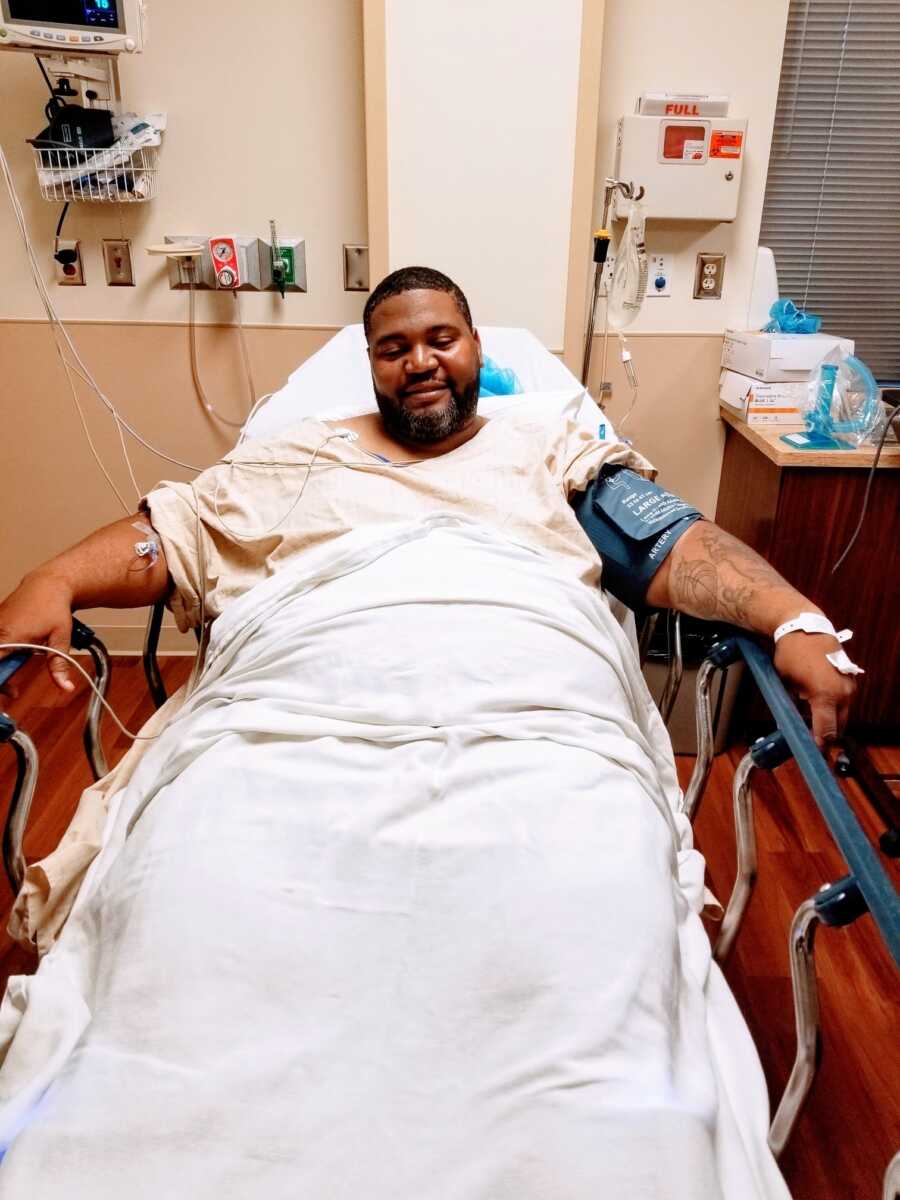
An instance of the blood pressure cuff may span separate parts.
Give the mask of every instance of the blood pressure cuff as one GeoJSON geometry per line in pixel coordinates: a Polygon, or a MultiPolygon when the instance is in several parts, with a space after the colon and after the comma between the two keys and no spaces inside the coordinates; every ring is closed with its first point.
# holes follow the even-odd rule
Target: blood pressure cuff
{"type": "Polygon", "coordinates": [[[600,556],[603,564],[602,586],[631,609],[643,608],[650,582],[676,542],[689,527],[703,517],[701,513],[683,500],[623,466],[607,466],[585,491],[576,495],[572,505],[579,522],[600,556]]]}

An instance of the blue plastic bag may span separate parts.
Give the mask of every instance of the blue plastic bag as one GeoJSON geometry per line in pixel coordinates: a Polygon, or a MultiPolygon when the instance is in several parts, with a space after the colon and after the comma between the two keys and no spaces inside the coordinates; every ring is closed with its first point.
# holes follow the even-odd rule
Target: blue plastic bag
{"type": "Polygon", "coordinates": [[[797,308],[793,301],[789,299],[779,299],[771,306],[770,313],[771,319],[764,328],[763,332],[776,332],[800,334],[813,334],[819,332],[822,322],[822,317],[808,314],[797,308]]]}
{"type": "Polygon", "coordinates": [[[492,360],[486,357],[480,371],[479,381],[480,385],[479,392],[480,397],[509,395],[522,393],[523,388],[515,372],[509,368],[501,368],[492,360]]]}

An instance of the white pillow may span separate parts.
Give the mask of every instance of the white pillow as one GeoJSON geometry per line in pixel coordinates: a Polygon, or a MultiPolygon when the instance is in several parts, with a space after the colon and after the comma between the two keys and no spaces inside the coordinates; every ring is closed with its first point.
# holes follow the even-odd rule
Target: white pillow
{"type": "MultiPolygon", "coordinates": [[[[291,374],[286,384],[267,401],[251,419],[246,428],[246,437],[266,438],[308,417],[346,418],[377,410],[362,324],[345,327],[291,374]]],[[[479,328],[485,355],[504,368],[514,369],[525,391],[515,396],[486,397],[479,402],[479,411],[490,416],[514,404],[519,406],[527,399],[533,408],[538,393],[549,393],[558,399],[538,408],[550,420],[564,419],[554,406],[562,405],[566,416],[581,420],[596,435],[602,423],[606,424],[606,436],[612,437],[612,427],[585,393],[575,376],[527,330],[497,327],[479,328]],[[559,399],[565,393],[567,401],[559,399]]]]}

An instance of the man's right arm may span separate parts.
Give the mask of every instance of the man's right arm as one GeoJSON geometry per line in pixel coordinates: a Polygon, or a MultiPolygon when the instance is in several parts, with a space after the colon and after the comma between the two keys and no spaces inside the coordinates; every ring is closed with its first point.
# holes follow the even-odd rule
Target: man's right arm
{"type": "MultiPolygon", "coordinates": [[[[73,611],[93,607],[127,608],[151,605],[168,595],[171,585],[161,541],[155,537],[156,560],[151,563],[151,555],[136,553],[136,544],[154,537],[138,527],[147,524],[146,514],[138,513],[100,529],[73,547],[26,575],[19,586],[0,606],[0,643],[19,642],[37,643],[65,651],[69,651],[73,611]]],[[[66,660],[56,655],[48,655],[48,665],[54,683],[64,691],[72,691],[71,669],[66,660]]],[[[0,651],[0,658],[12,652],[0,651]]]]}

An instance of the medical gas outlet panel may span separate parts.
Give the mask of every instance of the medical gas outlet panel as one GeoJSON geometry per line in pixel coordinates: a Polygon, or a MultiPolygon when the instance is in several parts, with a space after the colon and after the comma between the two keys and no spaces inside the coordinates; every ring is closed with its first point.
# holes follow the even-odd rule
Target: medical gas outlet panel
{"type": "MultiPolygon", "coordinates": [[[[638,181],[645,187],[644,210],[647,218],[727,222],[736,219],[747,136],[747,119],[728,115],[729,98],[720,96],[647,93],[640,98],[636,115],[622,116],[617,127],[615,178],[638,181]]],[[[627,203],[617,191],[615,217],[627,217],[627,203]]]]}
{"type": "Polygon", "coordinates": [[[169,259],[168,272],[170,289],[187,290],[192,286],[198,290],[307,292],[305,245],[304,239],[279,238],[274,253],[272,244],[260,238],[238,236],[230,234],[205,234],[201,235],[165,235],[165,243],[172,245],[192,245],[198,247],[197,257],[169,259]]]}

